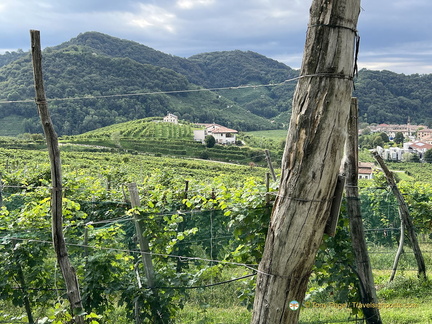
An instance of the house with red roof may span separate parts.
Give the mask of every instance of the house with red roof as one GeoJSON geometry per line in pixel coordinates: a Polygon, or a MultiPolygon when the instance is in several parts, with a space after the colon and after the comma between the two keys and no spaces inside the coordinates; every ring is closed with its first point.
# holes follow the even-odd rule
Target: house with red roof
{"type": "Polygon", "coordinates": [[[217,144],[235,144],[236,140],[236,135],[238,132],[237,130],[231,129],[221,125],[213,123],[214,124],[209,124],[199,123],[201,124],[194,124],[202,128],[198,130],[194,130],[194,140],[204,142],[205,137],[208,135],[212,135],[215,139],[217,144]]]}
{"type": "Polygon", "coordinates": [[[372,163],[359,162],[358,167],[358,178],[361,179],[372,179],[373,177],[373,172],[374,164],[372,163]]]}

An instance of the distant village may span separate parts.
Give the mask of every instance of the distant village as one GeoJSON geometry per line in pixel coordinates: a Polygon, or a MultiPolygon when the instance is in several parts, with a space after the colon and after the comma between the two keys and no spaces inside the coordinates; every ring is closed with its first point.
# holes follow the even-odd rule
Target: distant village
{"type": "Polygon", "coordinates": [[[409,122],[404,125],[381,124],[374,126],[370,126],[368,127],[372,133],[385,133],[391,141],[395,138],[397,133],[402,133],[405,140],[402,147],[393,147],[385,148],[378,146],[376,149],[383,159],[393,161],[403,161],[408,159],[408,157],[412,158],[413,155],[417,157],[419,161],[423,161],[423,157],[427,150],[432,149],[432,129],[430,129],[426,126],[422,125],[411,125],[409,122]]]}
{"type": "MultiPolygon", "coordinates": [[[[390,161],[405,161],[414,156],[418,157],[418,162],[422,161],[424,155],[427,150],[432,149],[432,130],[423,125],[412,125],[409,123],[405,125],[396,125],[384,124],[368,126],[371,133],[385,133],[391,141],[395,139],[397,133],[402,133],[405,140],[402,147],[394,147],[384,148],[379,145],[376,149],[383,159],[390,161]]],[[[212,135],[218,144],[235,144],[238,131],[215,123],[194,123],[199,129],[194,130],[194,140],[204,143],[204,140],[207,135],[212,135]]],[[[372,179],[375,167],[373,163],[368,163],[360,162],[358,168],[359,179],[372,179]]],[[[178,124],[178,116],[169,113],[164,117],[163,121],[178,124]]]]}

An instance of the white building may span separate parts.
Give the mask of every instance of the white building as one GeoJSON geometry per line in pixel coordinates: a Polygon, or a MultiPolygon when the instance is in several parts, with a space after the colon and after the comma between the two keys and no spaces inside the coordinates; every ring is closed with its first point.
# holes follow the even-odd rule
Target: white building
{"type": "Polygon", "coordinates": [[[197,126],[201,126],[204,128],[199,130],[194,130],[194,140],[204,142],[205,137],[208,135],[212,135],[215,139],[217,144],[235,144],[236,140],[236,135],[238,131],[213,123],[214,124],[196,124],[197,126]]]}
{"type": "Polygon", "coordinates": [[[403,144],[403,148],[396,147],[392,147],[385,149],[379,146],[376,149],[378,153],[384,160],[397,161],[402,161],[404,158],[404,154],[410,153],[416,155],[422,160],[424,154],[427,150],[432,149],[432,144],[420,141],[415,141],[413,142],[406,142],[403,144]]]}
{"type": "Polygon", "coordinates": [[[383,147],[378,146],[376,149],[379,155],[385,160],[397,161],[401,161],[404,153],[407,151],[398,147],[391,147],[387,149],[381,148],[383,147]]]}
{"type": "Polygon", "coordinates": [[[178,117],[176,115],[169,113],[163,118],[164,123],[165,122],[167,122],[171,123],[178,124],[178,117]]]}

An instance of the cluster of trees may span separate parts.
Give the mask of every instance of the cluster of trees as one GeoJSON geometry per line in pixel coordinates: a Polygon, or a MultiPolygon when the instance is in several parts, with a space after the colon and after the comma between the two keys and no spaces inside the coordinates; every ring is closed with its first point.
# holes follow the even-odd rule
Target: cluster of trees
{"type": "Polygon", "coordinates": [[[391,142],[388,135],[384,132],[378,133],[372,133],[366,128],[359,137],[359,144],[360,148],[369,149],[373,149],[379,146],[384,147],[385,145],[389,145],[389,143],[393,144],[398,145],[404,142],[404,137],[403,133],[399,132],[395,134],[395,137],[391,142]]]}
{"type": "Polygon", "coordinates": [[[8,64],[11,62],[16,60],[25,55],[28,55],[21,49],[16,50],[18,51],[11,51],[13,52],[7,51],[3,54],[5,55],[0,55],[0,67],[8,64]]]}

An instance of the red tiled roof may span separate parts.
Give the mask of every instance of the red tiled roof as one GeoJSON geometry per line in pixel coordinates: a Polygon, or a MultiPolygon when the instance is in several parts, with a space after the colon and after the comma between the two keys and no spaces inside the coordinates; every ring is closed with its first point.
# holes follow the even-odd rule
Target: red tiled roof
{"type": "Polygon", "coordinates": [[[369,163],[359,162],[358,167],[358,173],[361,174],[372,174],[373,172],[373,168],[374,164],[373,163],[369,163]]]}
{"type": "Polygon", "coordinates": [[[432,145],[424,142],[415,142],[411,144],[408,146],[414,149],[427,149],[427,150],[432,148],[432,145]]]}
{"type": "Polygon", "coordinates": [[[211,132],[216,134],[231,133],[238,133],[238,131],[233,129],[228,128],[224,126],[217,124],[198,123],[195,125],[207,127],[206,128],[206,129],[211,131],[211,132]]]}

